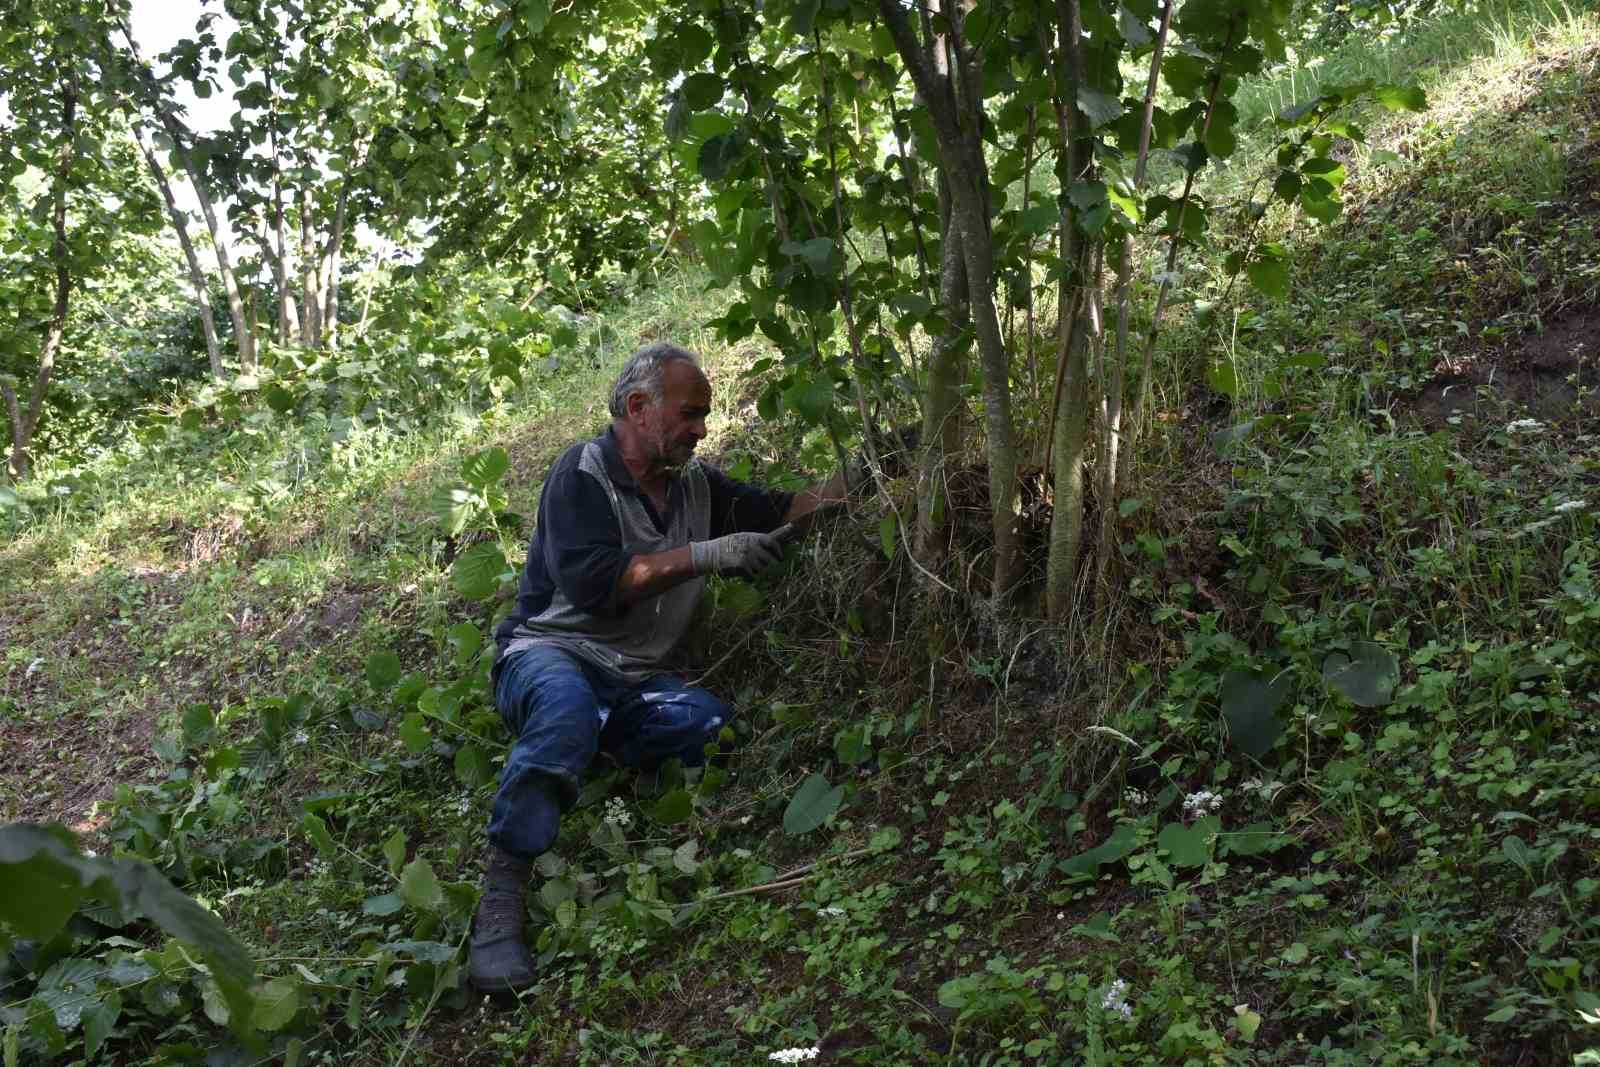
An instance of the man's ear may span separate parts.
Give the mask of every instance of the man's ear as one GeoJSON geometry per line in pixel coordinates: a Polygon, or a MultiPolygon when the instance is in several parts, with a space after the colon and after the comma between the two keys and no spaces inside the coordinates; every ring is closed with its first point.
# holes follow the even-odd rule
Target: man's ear
{"type": "Polygon", "coordinates": [[[648,396],[643,391],[636,391],[629,394],[625,401],[625,411],[629,422],[637,424],[643,417],[650,404],[648,396]]]}

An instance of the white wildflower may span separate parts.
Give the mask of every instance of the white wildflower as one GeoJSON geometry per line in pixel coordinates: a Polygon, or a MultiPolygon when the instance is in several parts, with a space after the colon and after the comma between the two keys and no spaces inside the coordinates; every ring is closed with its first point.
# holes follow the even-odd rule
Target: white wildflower
{"type": "Polygon", "coordinates": [[[292,740],[295,745],[305,745],[309,740],[308,732],[302,729],[296,731],[292,737],[292,740]]]}
{"type": "Polygon", "coordinates": [[[768,1060],[779,1063],[791,1064],[814,1059],[820,1055],[820,1047],[795,1047],[775,1051],[769,1054],[768,1060]]]}
{"type": "Polygon", "coordinates": [[[606,802],[605,809],[604,821],[620,829],[625,829],[630,826],[633,820],[633,816],[627,809],[625,801],[620,797],[613,796],[606,802]]]}
{"type": "Polygon", "coordinates": [[[1184,797],[1183,810],[1185,817],[1198,817],[1213,813],[1220,809],[1223,799],[1220,795],[1207,790],[1202,790],[1184,797]]]}
{"type": "Polygon", "coordinates": [[[1136,810],[1145,806],[1150,802],[1147,794],[1139,789],[1130,787],[1124,790],[1122,804],[1125,809],[1136,810]]]}
{"type": "Polygon", "coordinates": [[[1586,500],[1580,499],[1568,500],[1556,505],[1552,510],[1558,514],[1565,514],[1583,509],[1586,505],[1586,500]]]}
{"type": "Polygon", "coordinates": [[[1109,1012],[1120,1015],[1125,1019],[1131,1018],[1133,1014],[1133,1007],[1127,998],[1129,988],[1128,984],[1124,979],[1118,978],[1106,990],[1101,1005],[1103,1009],[1109,1012]]]}
{"type": "Polygon", "coordinates": [[[1506,426],[1506,433],[1533,433],[1542,429],[1543,425],[1539,420],[1531,418],[1525,418],[1512,421],[1506,426]]]}
{"type": "Polygon", "coordinates": [[[834,918],[845,916],[847,912],[842,907],[834,906],[827,906],[818,909],[818,914],[825,917],[834,918]]]}

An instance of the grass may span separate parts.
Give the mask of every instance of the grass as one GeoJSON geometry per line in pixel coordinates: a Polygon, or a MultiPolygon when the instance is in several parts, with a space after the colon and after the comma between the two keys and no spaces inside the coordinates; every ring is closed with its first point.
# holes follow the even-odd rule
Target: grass
{"type": "MultiPolygon", "coordinates": [[[[805,542],[782,581],[714,585],[694,669],[740,707],[738,752],[727,768],[652,784],[600,767],[542,869],[528,907],[545,979],[521,1005],[493,1007],[461,988],[460,956],[501,738],[486,693],[483,635],[499,601],[461,595],[456,561],[518,535],[477,512],[455,539],[437,529],[428,503],[481,448],[504,448],[511,508],[531,515],[543,466],[563,444],[596,428],[621,340],[599,360],[531,383],[498,408],[408,435],[173,431],[142,457],[117,456],[0,551],[4,816],[55,817],[160,864],[221,914],[295,999],[261,1050],[219,1046],[206,977],[176,952],[87,929],[49,953],[91,960],[125,998],[114,1045],[127,1062],[183,1041],[245,1062],[754,1063],[783,1048],[820,1048],[819,1063],[1570,1063],[1595,1047],[1600,972],[1599,558],[1594,535],[1600,445],[1585,398],[1593,356],[1566,351],[1571,392],[1532,425],[1509,386],[1569,323],[1594,321],[1595,68],[1600,30],[1586,13],[1551,26],[1522,10],[1492,51],[1466,63],[1434,42],[1433,111],[1371,126],[1373,153],[1354,157],[1341,221],[1323,230],[1271,216],[1274,235],[1296,229],[1292,295],[1280,304],[1241,298],[1210,325],[1186,321],[1172,334],[1159,430],[1130,530],[1105,660],[1061,659],[1071,637],[924,595],[906,563],[882,552],[874,504],[805,542]],[[842,792],[817,830],[785,832],[790,800],[814,773],[842,792]],[[1237,370],[1231,395],[1194,387],[1220,352],[1237,370]],[[1520,135],[1552,148],[1548,158],[1503,152],[1520,135]],[[1447,381],[1474,397],[1460,408],[1435,401],[1447,381]]],[[[618,338],[673,337],[708,351],[720,411],[710,448],[760,475],[791,467],[813,442],[743,418],[753,349],[722,351],[696,331],[720,300],[685,272],[606,321],[618,338]]],[[[17,1042],[48,1049],[51,1036],[21,998],[53,961],[0,973],[17,1042]]],[[[1204,272],[1191,297],[1214,295],[1227,283],[1204,272]]],[[[1439,42],[1466,26],[1442,16],[1439,42]]]]}

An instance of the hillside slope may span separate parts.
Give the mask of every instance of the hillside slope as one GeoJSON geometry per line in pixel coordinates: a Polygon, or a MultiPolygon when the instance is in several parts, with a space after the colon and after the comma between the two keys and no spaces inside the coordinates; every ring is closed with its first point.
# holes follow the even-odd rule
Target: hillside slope
{"type": "Polygon", "coordinates": [[[1371,128],[1369,147],[1350,146],[1343,219],[1327,229],[1270,217],[1297,255],[1287,301],[1230,304],[1175,331],[1169,376],[1213,389],[1168,389],[1111,607],[1089,627],[1057,632],[925,590],[902,554],[886,554],[871,502],[797,548],[780,579],[716,585],[690,671],[738,704],[740,748],[725,769],[653,783],[598,767],[528,901],[546,978],[518,1006],[491,1005],[461,987],[461,952],[502,738],[487,698],[485,631],[500,601],[463,595],[475,548],[522,535],[482,509],[453,537],[432,516],[438,491],[503,486],[512,510],[531,516],[544,467],[562,445],[602,422],[602,392],[633,338],[672,337],[706,350],[722,414],[709,449],[734,468],[774,477],[817,449],[751,417],[743,371],[757,353],[707,346],[697,330],[718,300],[685,275],[611,323],[620,338],[597,362],[538,380],[507,407],[408,436],[185,438],[186,469],[132,459],[102,473],[91,504],[34,522],[0,552],[0,819],[52,820],[156,862],[227,920],[285,992],[266,1051],[218,1042],[222,1005],[193,963],[86,923],[64,942],[5,963],[6,1020],[26,1054],[84,1058],[81,1014],[38,1023],[58,960],[89,960],[97,1004],[118,989],[114,1061],[219,1061],[753,1064],[791,1048],[837,1063],[1573,1063],[1600,1057],[1600,427],[1600,20],[1586,12],[1510,28],[1491,54],[1426,70],[1433,110],[1371,128]],[[510,462],[502,479],[462,473],[464,460],[498,446],[510,462]]]}

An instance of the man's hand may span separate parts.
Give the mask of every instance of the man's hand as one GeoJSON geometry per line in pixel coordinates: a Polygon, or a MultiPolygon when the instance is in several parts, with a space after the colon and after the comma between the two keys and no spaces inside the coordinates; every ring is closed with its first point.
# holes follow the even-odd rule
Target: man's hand
{"type": "Polygon", "coordinates": [[[783,547],[781,541],[770,533],[740,532],[707,541],[692,542],[689,546],[694,573],[698,575],[715,574],[728,577],[748,578],[775,564],[783,557],[783,547]]]}

